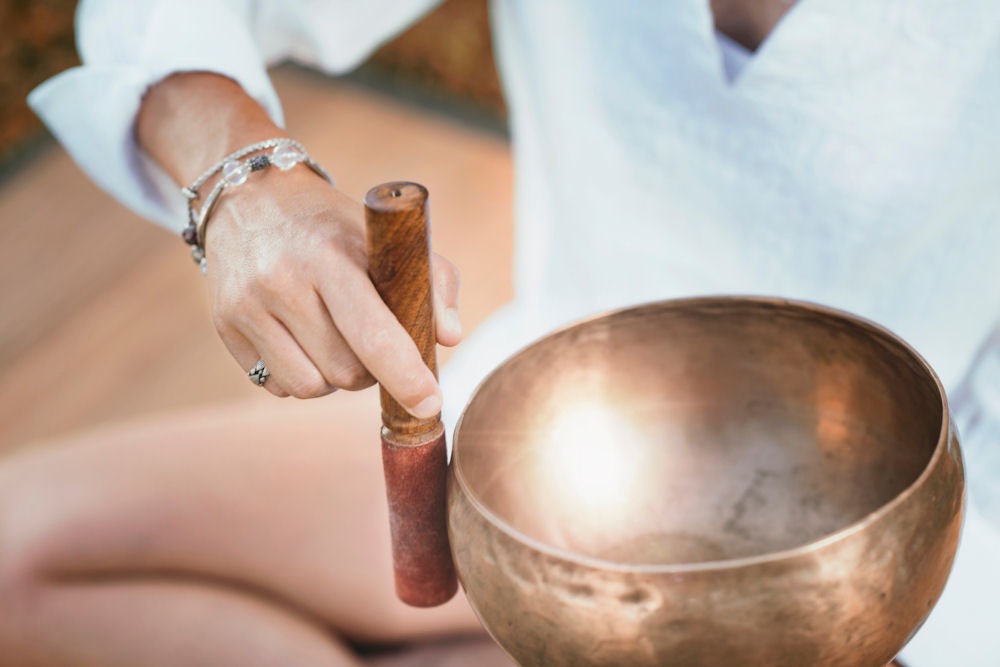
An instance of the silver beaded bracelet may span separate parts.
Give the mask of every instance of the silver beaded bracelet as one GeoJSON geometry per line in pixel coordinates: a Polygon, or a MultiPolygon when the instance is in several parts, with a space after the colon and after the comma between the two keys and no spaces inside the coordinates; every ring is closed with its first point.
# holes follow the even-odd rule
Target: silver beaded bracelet
{"type": "Polygon", "coordinates": [[[275,138],[252,144],[231,153],[207,170],[190,186],[180,189],[187,201],[188,223],[182,233],[183,240],[192,246],[192,258],[204,274],[208,271],[205,255],[204,234],[208,219],[222,191],[228,187],[239,186],[246,182],[251,172],[264,170],[273,164],[284,172],[302,162],[333,186],[333,180],[321,166],[312,160],[299,142],[286,138],[275,138]],[[192,203],[198,198],[198,190],[211,178],[221,171],[221,176],[209,193],[200,209],[196,212],[192,203]],[[274,148],[270,155],[260,152],[274,148]]]}

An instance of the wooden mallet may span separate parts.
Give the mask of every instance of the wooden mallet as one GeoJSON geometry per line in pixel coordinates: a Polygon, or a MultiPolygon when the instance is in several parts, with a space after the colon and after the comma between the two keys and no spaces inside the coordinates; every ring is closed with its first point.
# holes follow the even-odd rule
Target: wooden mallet
{"type": "MultiPolygon", "coordinates": [[[[381,386],[382,426],[381,433],[383,461],[389,509],[396,592],[401,601],[413,606],[425,607],[441,605],[457,592],[457,579],[449,548],[446,511],[446,478],[447,458],[444,428],[439,415],[421,420],[410,414],[381,386]]],[[[373,187],[365,196],[369,274],[379,294],[416,343],[426,364],[436,376],[436,341],[432,302],[426,188],[415,183],[395,182],[373,187]]]]}

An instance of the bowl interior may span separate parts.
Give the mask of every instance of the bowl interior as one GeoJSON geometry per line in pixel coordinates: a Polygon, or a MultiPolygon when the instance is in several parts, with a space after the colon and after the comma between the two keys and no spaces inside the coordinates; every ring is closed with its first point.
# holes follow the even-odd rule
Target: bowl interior
{"type": "Polygon", "coordinates": [[[609,314],[555,333],[522,351],[494,372],[475,393],[456,431],[454,462],[457,477],[485,514],[514,536],[572,554],[618,563],[657,565],[713,561],[759,555],[804,545],[850,525],[894,498],[921,475],[941,435],[944,405],[940,387],[929,368],[902,342],[874,325],[819,307],[773,300],[723,298],[665,302],[609,314]]]}

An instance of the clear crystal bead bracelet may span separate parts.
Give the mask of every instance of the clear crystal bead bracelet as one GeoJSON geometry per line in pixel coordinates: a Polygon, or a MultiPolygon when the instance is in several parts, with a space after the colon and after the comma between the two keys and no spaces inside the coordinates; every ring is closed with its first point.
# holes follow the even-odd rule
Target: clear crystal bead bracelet
{"type": "Polygon", "coordinates": [[[205,229],[209,217],[219,197],[226,188],[238,186],[246,182],[251,172],[264,170],[273,165],[285,172],[299,163],[303,163],[333,186],[333,181],[327,172],[310,158],[303,146],[297,141],[286,138],[275,138],[251,144],[228,155],[203,173],[192,185],[180,190],[187,201],[188,223],[182,233],[183,240],[192,247],[192,258],[204,274],[208,271],[205,255],[205,229]],[[221,173],[221,175],[199,209],[195,210],[194,201],[199,197],[199,190],[209,179],[221,173]]]}

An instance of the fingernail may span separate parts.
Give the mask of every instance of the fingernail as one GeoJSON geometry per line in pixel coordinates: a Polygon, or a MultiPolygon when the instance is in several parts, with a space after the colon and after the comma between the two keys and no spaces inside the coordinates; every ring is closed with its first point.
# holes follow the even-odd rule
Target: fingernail
{"type": "Polygon", "coordinates": [[[441,409],[441,398],[439,394],[435,393],[422,401],[411,411],[414,416],[423,419],[431,418],[439,413],[441,409]]]}
{"type": "Polygon", "coordinates": [[[462,327],[459,315],[458,310],[454,308],[448,308],[445,312],[445,318],[446,326],[456,334],[456,335],[461,336],[462,332],[462,327]]]}

